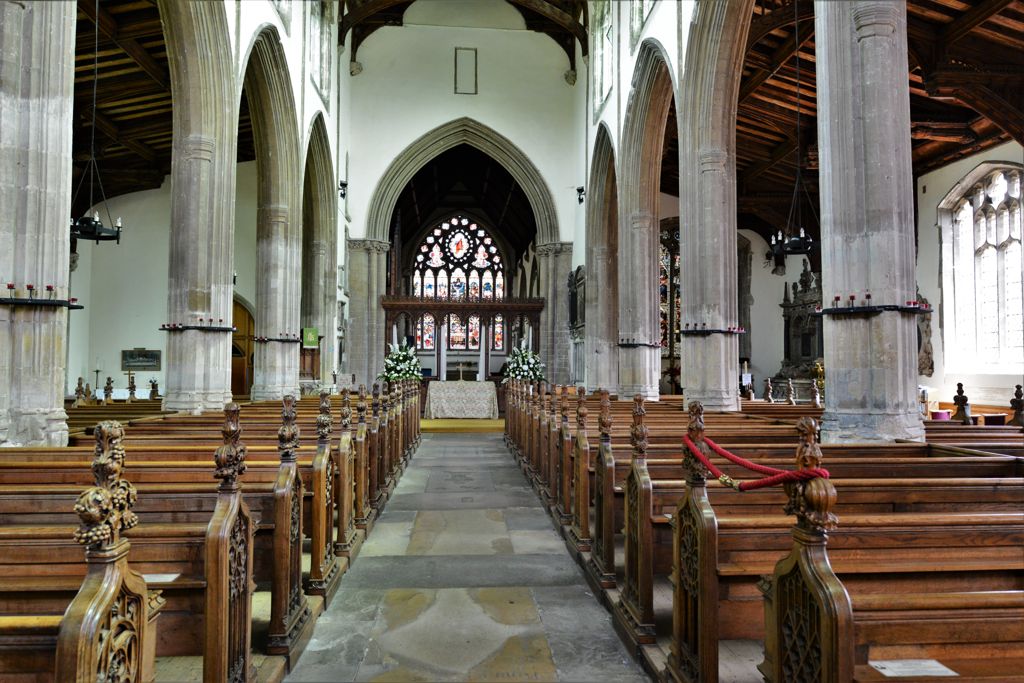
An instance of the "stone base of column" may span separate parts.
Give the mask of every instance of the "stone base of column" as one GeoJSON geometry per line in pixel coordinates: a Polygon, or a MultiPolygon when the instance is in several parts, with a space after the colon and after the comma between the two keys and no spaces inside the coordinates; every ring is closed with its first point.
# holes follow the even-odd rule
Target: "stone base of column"
{"type": "Polygon", "coordinates": [[[197,414],[210,411],[221,411],[226,403],[231,403],[230,337],[225,334],[187,330],[170,334],[167,349],[167,365],[166,386],[162,406],[164,410],[197,414]]]}
{"type": "Polygon", "coordinates": [[[916,410],[908,413],[869,413],[861,412],[851,413],[829,412],[824,413],[821,419],[821,434],[823,443],[849,443],[875,441],[891,442],[900,439],[905,440],[924,441],[925,435],[923,424],[920,414],[916,410]]]}
{"type": "Polygon", "coordinates": [[[737,392],[723,391],[715,391],[706,389],[702,391],[689,389],[684,386],[684,408],[692,401],[697,401],[701,403],[706,412],[727,412],[740,410],[737,392]]]}
{"type": "Polygon", "coordinates": [[[251,391],[251,401],[279,400],[284,396],[290,394],[300,396],[298,344],[271,341],[256,345],[254,382],[251,391]]]}
{"type": "Polygon", "coordinates": [[[738,341],[734,335],[713,334],[706,336],[683,336],[681,352],[683,363],[681,377],[686,403],[699,400],[707,412],[739,411],[740,407],[738,380],[737,374],[739,369],[738,354],[738,341]]]}
{"type": "Polygon", "coordinates": [[[167,411],[188,413],[197,415],[206,412],[222,411],[225,405],[234,399],[230,394],[226,395],[220,391],[204,392],[174,391],[166,393],[163,399],[162,406],[163,410],[167,411]]]}
{"type": "Polygon", "coordinates": [[[621,398],[628,399],[639,393],[649,400],[657,400],[659,396],[658,376],[660,369],[660,347],[641,346],[635,347],[626,347],[620,346],[618,350],[619,380],[617,392],[621,398]]]}
{"type": "Polygon", "coordinates": [[[10,421],[7,427],[6,433],[0,441],[0,446],[12,447],[17,446],[39,446],[62,447],[67,446],[68,440],[67,414],[63,409],[52,411],[22,411],[13,406],[10,412],[10,421]]]}

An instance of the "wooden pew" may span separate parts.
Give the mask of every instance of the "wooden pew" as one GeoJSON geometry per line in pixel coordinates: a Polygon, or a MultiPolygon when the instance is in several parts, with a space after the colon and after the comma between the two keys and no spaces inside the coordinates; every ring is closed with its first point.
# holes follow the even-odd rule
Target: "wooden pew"
{"type": "MultiPolygon", "coordinates": [[[[252,537],[254,526],[237,479],[245,470],[245,446],[239,441],[238,408],[233,404],[226,410],[225,441],[215,454],[216,478],[221,479],[216,504],[207,524],[183,523],[146,524],[127,533],[132,545],[132,570],[154,576],[149,586],[160,589],[167,602],[161,611],[160,632],[155,649],[156,654],[203,654],[204,681],[251,680],[251,649],[252,537]]],[[[64,601],[79,577],[91,569],[72,559],[70,538],[72,526],[46,523],[38,526],[0,526],[0,587],[0,611],[7,614],[30,605],[36,613],[48,614],[64,601]]],[[[75,508],[85,522],[78,536],[91,543],[113,536],[108,508],[122,500],[134,502],[135,492],[119,476],[124,464],[123,431],[117,423],[105,423],[96,430],[97,445],[94,469],[112,488],[105,496],[91,488],[75,508]]],[[[90,572],[90,582],[100,578],[90,572]]],[[[155,607],[147,601],[147,613],[155,607]]]]}
{"type": "MultiPolygon", "coordinates": [[[[778,562],[769,581],[764,584],[766,633],[765,660],[759,668],[768,683],[808,680],[827,682],[892,680],[869,665],[872,660],[903,659],[935,659],[958,674],[957,680],[986,681],[1021,681],[1024,658],[1024,592],[1020,586],[1007,590],[947,589],[930,591],[926,585],[907,590],[857,586],[836,576],[827,550],[828,534],[838,523],[833,511],[837,494],[827,481],[818,479],[786,486],[790,502],[787,509],[797,515],[789,554],[778,562]]],[[[682,617],[696,616],[694,612],[683,612],[682,617]]]]}
{"type": "Polygon", "coordinates": [[[113,423],[105,423],[100,438],[103,443],[95,463],[95,485],[80,494],[73,510],[81,517],[81,527],[73,534],[76,541],[86,546],[84,575],[79,589],[63,609],[58,599],[48,609],[19,614],[19,610],[33,607],[28,600],[3,601],[4,610],[0,617],[0,677],[8,681],[67,681],[104,680],[123,671],[133,680],[148,682],[153,680],[158,615],[163,604],[159,591],[150,591],[143,577],[128,565],[130,543],[120,535],[138,522],[132,510],[136,498],[131,484],[120,476],[119,468],[124,453],[110,453],[118,427],[113,423]]]}
{"type": "MultiPolygon", "coordinates": [[[[716,681],[718,666],[718,639],[760,638],[762,633],[755,603],[760,578],[784,552],[785,521],[755,506],[750,512],[721,503],[730,492],[719,487],[722,494],[712,501],[705,480],[709,475],[705,468],[688,455],[686,492],[673,517],[673,639],[665,678],[678,681],[716,681]]],[[[953,495],[941,499],[936,510],[862,514],[855,502],[846,518],[849,528],[837,538],[839,549],[832,558],[837,570],[852,585],[867,592],[902,590],[911,591],[1015,590],[1024,588],[1024,516],[1018,512],[1024,492],[1017,478],[1010,492],[1002,491],[1004,505],[991,507],[997,512],[973,512],[968,483],[984,483],[959,480],[926,482],[933,488],[947,484],[953,495]],[[960,547],[956,559],[947,558],[949,547],[960,547]]],[[[865,480],[859,488],[865,490],[880,483],[871,493],[877,499],[888,493],[893,506],[908,492],[926,500],[930,492],[896,480],[865,480]],[[887,493],[886,484],[896,485],[887,493]]],[[[822,456],[815,439],[817,425],[808,418],[800,422],[804,440],[797,452],[798,469],[817,468],[822,456]]],[[[691,439],[710,461],[699,423],[691,426],[691,439]]],[[[989,489],[978,487],[974,500],[984,500],[989,489]]],[[[846,491],[858,490],[835,480],[836,487],[846,491]]],[[[795,505],[791,497],[787,511],[795,505]]]]}

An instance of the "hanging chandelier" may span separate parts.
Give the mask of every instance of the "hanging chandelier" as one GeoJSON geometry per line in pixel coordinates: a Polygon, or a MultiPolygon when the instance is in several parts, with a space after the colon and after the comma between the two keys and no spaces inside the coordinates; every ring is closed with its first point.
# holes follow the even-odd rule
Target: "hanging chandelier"
{"type": "Polygon", "coordinates": [[[108,204],[95,155],[96,107],[98,76],[98,68],[99,0],[95,0],[94,25],[94,56],[90,140],[90,154],[72,201],[72,206],[78,197],[86,177],[89,177],[89,206],[93,207],[94,195],[94,182],[98,187],[104,210],[107,215],[107,225],[103,222],[98,211],[93,211],[92,215],[86,214],[78,218],[72,218],[70,222],[70,232],[72,239],[83,239],[97,242],[115,240],[119,245],[122,227],[120,216],[115,223],[111,220],[108,204]]]}
{"type": "Polygon", "coordinates": [[[801,191],[811,200],[803,181],[802,172],[801,121],[801,81],[799,25],[799,0],[794,0],[794,31],[796,86],[796,175],[791,203],[785,229],[772,236],[771,245],[777,269],[781,266],[784,272],[785,255],[807,255],[813,250],[814,240],[803,227],[802,220],[801,191]]]}

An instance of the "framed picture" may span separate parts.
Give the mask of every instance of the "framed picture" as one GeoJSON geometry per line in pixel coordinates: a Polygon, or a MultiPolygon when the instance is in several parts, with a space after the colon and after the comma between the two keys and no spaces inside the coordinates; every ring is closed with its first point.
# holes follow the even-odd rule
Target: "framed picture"
{"type": "Polygon", "coordinates": [[[141,348],[121,350],[121,371],[161,371],[161,351],[141,348]]]}

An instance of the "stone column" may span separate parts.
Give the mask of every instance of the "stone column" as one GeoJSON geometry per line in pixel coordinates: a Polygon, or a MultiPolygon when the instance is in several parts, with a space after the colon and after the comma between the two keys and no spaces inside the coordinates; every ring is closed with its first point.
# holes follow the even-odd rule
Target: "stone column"
{"type": "Polygon", "coordinates": [[[348,257],[350,296],[349,359],[350,371],[355,374],[357,383],[372,383],[383,369],[384,347],[384,312],[380,302],[385,286],[387,255],[390,246],[387,242],[369,239],[349,239],[348,244],[348,257]]]}
{"type": "MultiPolygon", "coordinates": [[[[901,304],[915,297],[915,264],[909,98],[906,80],[908,68],[906,9],[903,0],[861,0],[855,3],[815,1],[822,234],[823,297],[827,304],[837,293],[844,302],[851,293],[860,301],[869,289],[876,304],[901,304]]],[[[875,315],[827,316],[824,324],[826,383],[825,412],[822,422],[823,438],[830,442],[861,440],[923,439],[923,428],[916,404],[917,352],[916,316],[893,310],[875,315]]]]}
{"type": "Polygon", "coordinates": [[[255,324],[257,337],[267,338],[274,341],[256,342],[255,351],[252,401],[277,400],[288,394],[299,395],[298,376],[300,345],[295,341],[300,333],[299,324],[299,312],[301,304],[299,275],[301,259],[298,231],[293,223],[293,213],[287,205],[272,205],[259,208],[257,220],[257,283],[255,324]]]}
{"type": "Polygon", "coordinates": [[[699,228],[690,229],[683,219],[680,237],[681,263],[680,283],[682,340],[681,347],[681,381],[687,401],[701,401],[708,411],[739,410],[738,376],[739,368],[737,335],[717,332],[704,335],[686,335],[687,330],[699,329],[722,330],[738,325],[737,304],[737,256],[735,220],[735,173],[726,150],[705,147],[697,154],[699,175],[695,180],[703,206],[697,207],[699,228]],[[731,214],[731,219],[723,223],[720,219],[731,214]]]}
{"type": "MultiPolygon", "coordinates": [[[[175,93],[173,146],[172,151],[167,323],[195,326],[200,319],[222,321],[225,327],[232,320],[234,203],[235,189],[237,158],[237,88],[223,8],[215,3],[181,3],[174,0],[158,0],[168,51],[172,88],[175,93]]],[[[222,409],[231,399],[231,333],[191,330],[168,331],[163,409],[193,412],[222,409]]]]}
{"type": "Polygon", "coordinates": [[[542,361],[547,364],[546,375],[549,382],[565,385],[569,380],[569,307],[567,278],[572,266],[572,242],[553,242],[538,246],[537,251],[538,266],[540,270],[540,288],[546,301],[541,320],[539,352],[542,361]]]}
{"type": "Polygon", "coordinates": [[[618,392],[621,397],[630,397],[638,393],[649,399],[656,400],[659,394],[658,383],[660,367],[660,331],[658,309],[658,267],[659,227],[656,219],[649,211],[634,211],[625,217],[628,234],[620,236],[619,245],[629,245],[618,253],[619,310],[618,315],[618,392]]]}
{"type": "Polygon", "coordinates": [[[594,391],[601,389],[614,390],[617,385],[618,350],[617,319],[618,313],[617,274],[613,257],[615,253],[604,246],[594,246],[591,251],[592,259],[588,266],[593,272],[587,272],[585,346],[585,376],[588,389],[594,391]]]}
{"type": "MultiPolygon", "coordinates": [[[[5,283],[15,283],[15,297],[30,298],[26,285],[33,284],[36,298],[47,298],[46,285],[54,286],[53,299],[69,298],[69,276],[72,140],[72,120],[76,3],[64,0],[48,2],[0,2],[0,221],[0,272],[5,283]]],[[[63,406],[66,354],[68,309],[59,307],[0,306],[0,445],[67,445],[68,434],[63,406]]]]}

